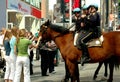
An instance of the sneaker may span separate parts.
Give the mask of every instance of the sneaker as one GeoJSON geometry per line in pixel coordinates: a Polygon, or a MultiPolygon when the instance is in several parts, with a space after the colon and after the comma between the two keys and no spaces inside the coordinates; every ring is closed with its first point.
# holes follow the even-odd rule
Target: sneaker
{"type": "Polygon", "coordinates": [[[54,74],[57,72],[53,71],[49,73],[54,74]]]}
{"type": "Polygon", "coordinates": [[[50,76],[46,74],[44,75],[41,76],[50,76]]]}

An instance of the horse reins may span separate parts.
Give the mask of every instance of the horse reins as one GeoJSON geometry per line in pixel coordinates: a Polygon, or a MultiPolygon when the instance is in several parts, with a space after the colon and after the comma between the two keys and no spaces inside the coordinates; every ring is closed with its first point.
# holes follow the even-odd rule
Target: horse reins
{"type": "MultiPolygon", "coordinates": [[[[62,36],[64,34],[59,34],[53,37],[54,40],[58,37],[62,36]]],[[[43,30],[42,34],[45,33],[46,33],[47,27],[48,26],[44,26],[45,28],[45,30],[43,30]]],[[[68,30],[69,30],[76,24],[72,24],[69,28],[68,26],[68,30]]]]}
{"type": "MultiPolygon", "coordinates": [[[[68,31],[69,30],[76,24],[74,22],[72,25],[68,27],[68,31]]],[[[55,36],[54,39],[61,36],[62,35],[64,34],[59,34],[55,36]]]]}

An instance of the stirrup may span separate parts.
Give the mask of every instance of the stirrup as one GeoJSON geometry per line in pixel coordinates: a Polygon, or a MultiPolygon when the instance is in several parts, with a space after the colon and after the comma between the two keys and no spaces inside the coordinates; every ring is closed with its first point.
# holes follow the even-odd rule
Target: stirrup
{"type": "Polygon", "coordinates": [[[81,66],[84,66],[84,63],[87,63],[92,59],[88,57],[83,57],[85,58],[81,58],[81,66]]]}
{"type": "Polygon", "coordinates": [[[81,49],[81,47],[77,45],[75,47],[79,49],[80,51],[81,49]]]}

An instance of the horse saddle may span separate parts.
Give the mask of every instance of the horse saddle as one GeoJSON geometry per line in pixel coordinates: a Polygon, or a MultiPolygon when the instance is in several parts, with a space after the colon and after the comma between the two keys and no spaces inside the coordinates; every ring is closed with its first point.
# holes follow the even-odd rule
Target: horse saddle
{"type": "Polygon", "coordinates": [[[99,38],[93,39],[92,39],[85,44],[89,47],[102,46],[102,44],[104,40],[104,38],[102,34],[99,38]]]}

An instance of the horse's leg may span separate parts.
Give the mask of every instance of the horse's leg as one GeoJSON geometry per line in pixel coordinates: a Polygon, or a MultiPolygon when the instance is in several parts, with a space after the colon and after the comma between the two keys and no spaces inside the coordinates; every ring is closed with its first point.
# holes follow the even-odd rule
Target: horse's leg
{"type": "Polygon", "coordinates": [[[114,65],[111,61],[109,64],[110,73],[109,78],[107,82],[113,82],[113,77],[114,65]]]}
{"type": "Polygon", "coordinates": [[[70,77],[70,73],[68,68],[66,64],[66,61],[65,64],[65,75],[64,82],[68,82],[70,77]]]}
{"type": "MultiPolygon", "coordinates": [[[[75,72],[76,81],[75,82],[80,82],[79,75],[79,71],[78,64],[75,64],[75,69],[76,67],[75,72]]],[[[72,77],[71,78],[71,82],[74,82],[75,79],[74,80],[74,76],[72,77]]]]}
{"type": "Polygon", "coordinates": [[[69,71],[71,75],[71,82],[80,82],[79,75],[78,65],[76,61],[76,63],[74,63],[68,60],[66,63],[67,63],[69,71]]]}
{"type": "Polygon", "coordinates": [[[108,64],[109,63],[105,61],[104,63],[105,69],[104,77],[105,76],[106,78],[108,74],[107,69],[108,65],[107,67],[108,64]]]}
{"type": "Polygon", "coordinates": [[[69,70],[66,64],[66,62],[64,62],[65,64],[65,78],[60,82],[69,82],[70,74],[69,70]]]}
{"type": "Polygon", "coordinates": [[[79,75],[79,68],[77,63],[76,65],[75,69],[76,67],[75,74],[77,77],[77,82],[80,82],[79,75]]]}
{"type": "Polygon", "coordinates": [[[93,79],[94,81],[97,77],[97,75],[103,63],[104,62],[99,62],[99,64],[94,74],[93,79]]]}

